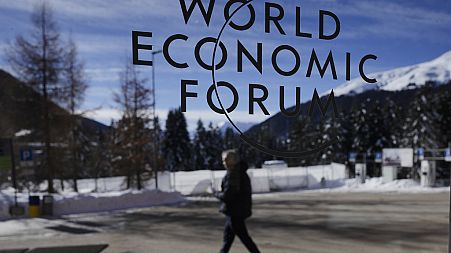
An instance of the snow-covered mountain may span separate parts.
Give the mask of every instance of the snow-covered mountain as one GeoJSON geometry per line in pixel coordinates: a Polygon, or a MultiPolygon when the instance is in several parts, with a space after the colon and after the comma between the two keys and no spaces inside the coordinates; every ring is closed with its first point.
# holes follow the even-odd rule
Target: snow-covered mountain
{"type": "MultiPolygon", "coordinates": [[[[449,51],[439,57],[431,61],[405,67],[398,68],[391,70],[367,75],[372,78],[376,78],[378,82],[373,84],[366,83],[361,77],[359,77],[334,88],[334,96],[358,94],[368,90],[379,90],[396,91],[410,88],[409,84],[415,83],[418,86],[422,85],[427,81],[447,82],[447,81],[451,80],[451,51],[449,51]]],[[[330,94],[330,90],[322,94],[325,95],[330,94]]]]}

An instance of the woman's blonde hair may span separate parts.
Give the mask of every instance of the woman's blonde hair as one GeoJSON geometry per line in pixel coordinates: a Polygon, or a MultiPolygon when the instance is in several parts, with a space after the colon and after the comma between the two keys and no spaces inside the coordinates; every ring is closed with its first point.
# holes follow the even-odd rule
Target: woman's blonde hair
{"type": "Polygon", "coordinates": [[[240,159],[238,152],[236,149],[230,149],[222,152],[222,158],[223,160],[227,159],[231,159],[233,161],[232,163],[236,165],[237,164],[239,163],[240,159]]]}

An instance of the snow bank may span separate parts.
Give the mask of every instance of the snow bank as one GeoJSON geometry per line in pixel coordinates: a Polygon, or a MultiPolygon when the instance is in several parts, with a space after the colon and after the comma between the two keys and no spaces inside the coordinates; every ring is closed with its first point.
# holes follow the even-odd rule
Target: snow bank
{"type": "Polygon", "coordinates": [[[14,191],[11,189],[13,188],[8,188],[8,189],[4,191],[0,191],[0,219],[4,219],[8,217],[9,217],[9,206],[14,203],[14,195],[13,197],[14,191]]]}
{"type": "MultiPolygon", "coordinates": [[[[105,192],[120,191],[125,190],[126,186],[125,181],[125,177],[121,176],[117,177],[112,177],[93,179],[94,178],[82,179],[77,180],[77,185],[80,193],[99,192],[105,192]]],[[[64,181],[64,191],[61,186],[60,180],[54,180],[54,187],[58,192],[72,192],[72,181],[64,181]]],[[[47,182],[45,181],[39,185],[39,190],[44,192],[47,188],[47,182]]]]}
{"type": "MultiPolygon", "coordinates": [[[[266,192],[302,188],[307,188],[320,182],[323,177],[327,180],[345,179],[345,166],[341,164],[334,163],[326,165],[321,165],[306,167],[273,168],[251,169],[247,170],[251,181],[254,193],[262,193],[266,192]]],[[[202,195],[207,193],[211,187],[220,190],[222,179],[227,171],[224,170],[220,171],[198,170],[199,171],[179,172],[160,172],[158,176],[158,185],[160,190],[169,192],[176,191],[186,195],[202,195]]],[[[93,192],[107,193],[110,192],[121,192],[125,190],[125,177],[109,177],[111,178],[87,179],[82,179],[77,181],[79,192],[89,194],[93,192]]],[[[63,192],[58,180],[55,180],[55,189],[65,195],[73,194],[70,180],[64,182],[64,190],[63,192]]],[[[155,189],[155,181],[152,179],[145,183],[145,189],[155,189]]],[[[45,181],[39,187],[39,191],[45,191],[47,185],[45,181]]]]}
{"type": "Polygon", "coordinates": [[[433,188],[429,187],[423,187],[417,182],[411,179],[404,179],[396,180],[389,182],[384,182],[383,176],[378,178],[374,178],[366,179],[366,182],[363,184],[359,183],[359,180],[355,179],[342,179],[338,180],[326,181],[326,186],[322,190],[320,184],[314,185],[310,188],[311,190],[333,192],[363,192],[386,193],[390,192],[407,193],[425,193],[448,192],[450,187],[437,187],[433,188]]]}
{"type": "MultiPolygon", "coordinates": [[[[82,194],[72,193],[54,194],[54,215],[62,215],[84,213],[109,211],[133,208],[151,207],[161,205],[167,205],[179,203],[185,200],[183,196],[177,192],[164,192],[156,190],[145,190],[141,191],[127,191],[100,193],[90,193],[82,194]]],[[[5,219],[9,218],[9,205],[14,203],[14,191],[10,188],[0,192],[0,219],[5,219]]],[[[28,206],[28,195],[24,194],[18,194],[18,202],[27,209],[28,206]]],[[[35,194],[41,196],[41,200],[43,194],[35,194]]]]}
{"type": "Polygon", "coordinates": [[[75,214],[79,213],[96,212],[117,210],[124,209],[146,207],[173,204],[181,202],[184,200],[183,196],[177,192],[163,192],[155,190],[146,190],[142,191],[133,191],[117,192],[102,194],[85,194],[77,195],[74,197],[62,197],[55,202],[54,209],[55,215],[75,214]]]}
{"type": "MultiPolygon", "coordinates": [[[[333,163],[326,165],[321,165],[306,167],[273,168],[251,169],[248,170],[248,174],[251,180],[253,193],[263,193],[273,191],[278,191],[302,188],[308,188],[319,183],[322,178],[329,180],[345,179],[345,166],[341,164],[333,163]]],[[[199,170],[201,171],[183,172],[179,172],[171,173],[165,180],[159,179],[159,186],[163,189],[167,187],[180,192],[185,195],[201,195],[207,193],[211,186],[220,191],[222,179],[227,171],[219,171],[199,170]]]]}

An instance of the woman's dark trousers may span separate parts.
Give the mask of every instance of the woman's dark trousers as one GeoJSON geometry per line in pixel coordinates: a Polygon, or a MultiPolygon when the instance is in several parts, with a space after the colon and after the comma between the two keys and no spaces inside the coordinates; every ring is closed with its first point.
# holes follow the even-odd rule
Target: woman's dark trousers
{"type": "Polygon", "coordinates": [[[260,253],[260,252],[250,236],[249,235],[246,226],[244,218],[226,216],[226,221],[224,231],[223,245],[220,253],[228,253],[231,247],[236,234],[248,250],[249,252],[254,253],[260,253]]]}

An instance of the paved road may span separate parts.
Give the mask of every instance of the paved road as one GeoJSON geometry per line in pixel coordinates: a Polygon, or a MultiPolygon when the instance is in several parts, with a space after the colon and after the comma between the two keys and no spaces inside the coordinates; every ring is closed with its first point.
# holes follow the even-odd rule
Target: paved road
{"type": "MultiPolygon", "coordinates": [[[[402,252],[447,252],[447,234],[449,197],[448,193],[401,194],[361,193],[313,193],[293,194],[285,193],[278,195],[260,195],[254,197],[254,215],[248,222],[249,229],[262,252],[295,253],[301,252],[320,253],[345,252],[349,253],[402,252]]],[[[172,253],[181,252],[206,253],[217,252],[221,242],[223,218],[217,211],[218,204],[211,200],[202,200],[198,199],[178,206],[141,209],[127,212],[120,212],[97,215],[87,215],[69,216],[62,220],[43,221],[44,229],[36,225],[28,230],[13,234],[0,234],[0,248],[49,246],[55,245],[107,243],[111,246],[104,252],[111,253],[172,253]]],[[[231,252],[236,253],[246,252],[242,244],[237,240],[234,245],[231,252]]]]}

